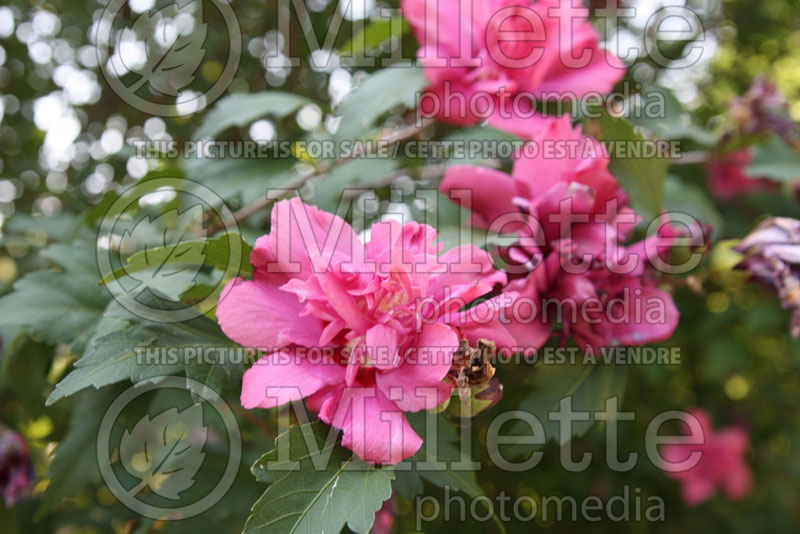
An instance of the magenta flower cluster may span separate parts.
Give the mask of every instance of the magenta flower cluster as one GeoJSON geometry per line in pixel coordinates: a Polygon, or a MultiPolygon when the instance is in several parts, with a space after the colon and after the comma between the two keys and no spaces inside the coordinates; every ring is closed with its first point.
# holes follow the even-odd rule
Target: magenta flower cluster
{"type": "MultiPolygon", "coordinates": [[[[533,150],[518,150],[511,175],[484,167],[454,166],[448,169],[439,189],[471,212],[473,227],[496,230],[505,239],[493,251],[507,263],[498,270],[490,253],[469,244],[442,251],[434,228],[418,223],[377,222],[361,237],[341,218],[294,199],[277,203],[272,209],[270,233],[258,239],[251,256],[253,279],[231,279],[221,295],[216,315],[225,334],[238,343],[260,349],[266,354],[244,374],[241,399],[243,407],[268,409],[303,399],[321,420],[342,431],[342,444],[363,460],[393,465],[415,454],[423,444],[404,413],[433,409],[447,401],[458,385],[451,374],[456,351],[487,340],[498,347],[541,347],[559,324],[561,333],[586,348],[644,344],[669,339],[678,323],[679,314],[654,265],[667,258],[671,244],[684,234],[666,220],[655,236],[633,244],[626,243],[639,218],[630,207],[627,196],[609,169],[609,157],[599,142],[572,125],[568,117],[551,118],[515,111],[514,97],[522,93],[536,98],[552,90],[571,91],[580,96],[591,90],[609,91],[625,72],[622,61],[598,48],[598,35],[585,16],[566,29],[556,0],[486,0],[478,2],[403,0],[402,8],[420,44],[419,57],[429,81],[419,112],[455,124],[475,124],[485,119],[494,127],[523,137],[533,150]],[[542,309],[523,320],[508,311],[521,301],[540,303],[548,299],[563,304],[560,316],[544,318],[542,309]],[[486,116],[478,116],[468,102],[484,92],[486,116]],[[591,313],[565,313],[593,302],[591,313]],[[560,145],[562,150],[548,152],[545,147],[560,145]],[[532,38],[513,40],[522,33],[532,38]]],[[[675,475],[685,483],[687,502],[699,502],[721,483],[730,496],[740,495],[747,485],[744,469],[724,479],[725,466],[736,465],[747,440],[726,433],[705,447],[732,460],[704,463],[694,475],[675,475]]]]}

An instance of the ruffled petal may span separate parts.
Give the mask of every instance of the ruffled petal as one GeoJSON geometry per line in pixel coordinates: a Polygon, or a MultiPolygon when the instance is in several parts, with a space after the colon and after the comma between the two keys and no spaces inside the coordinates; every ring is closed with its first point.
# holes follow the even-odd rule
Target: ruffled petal
{"type": "Polygon", "coordinates": [[[274,259],[269,272],[279,272],[306,280],[313,272],[322,272],[342,258],[354,258],[354,253],[363,250],[360,240],[348,223],[339,217],[305,204],[298,197],[276,203],[272,209],[271,230],[269,237],[269,252],[274,259]]]}
{"type": "Polygon", "coordinates": [[[305,346],[318,346],[324,323],[313,317],[300,315],[302,307],[295,295],[279,290],[279,284],[284,280],[278,275],[265,275],[257,271],[250,282],[237,277],[230,281],[223,290],[216,311],[217,318],[221,328],[229,338],[244,346],[273,350],[293,343],[305,346]]]}
{"type": "Polygon", "coordinates": [[[459,342],[458,337],[452,328],[442,324],[432,324],[424,326],[417,338],[414,351],[408,354],[406,360],[395,369],[376,373],[377,386],[402,410],[415,412],[424,409],[431,409],[440,404],[449,397],[452,390],[451,386],[442,382],[451,367],[453,354],[457,350],[459,342]]]}
{"type": "Polygon", "coordinates": [[[500,216],[518,211],[511,200],[518,194],[514,181],[506,174],[500,171],[483,167],[455,165],[448,168],[439,188],[441,192],[448,195],[458,190],[467,190],[452,194],[452,200],[473,211],[473,224],[478,227],[487,228],[500,216]]]}
{"type": "Polygon", "coordinates": [[[367,332],[365,338],[365,342],[367,353],[372,364],[377,368],[381,370],[390,370],[395,368],[400,362],[400,355],[398,349],[398,334],[396,330],[383,324],[379,324],[370,328],[367,332]]]}
{"type": "Polygon", "coordinates": [[[679,313],[673,299],[670,294],[653,287],[643,287],[640,296],[642,310],[641,319],[637,321],[631,320],[615,326],[613,330],[613,337],[622,345],[641,345],[663,341],[671,337],[679,322],[679,313]]]}
{"type": "Polygon", "coordinates": [[[332,360],[320,358],[319,361],[312,361],[292,350],[283,350],[263,357],[244,373],[242,384],[241,401],[242,406],[247,409],[259,408],[268,409],[312,395],[324,387],[342,382],[344,373],[342,366],[332,360]]]}
{"type": "Polygon", "coordinates": [[[384,395],[378,387],[344,387],[330,393],[320,406],[319,415],[321,420],[343,431],[342,445],[351,450],[364,461],[382,464],[395,464],[415,454],[422,445],[422,440],[411,427],[402,411],[384,395]]]}

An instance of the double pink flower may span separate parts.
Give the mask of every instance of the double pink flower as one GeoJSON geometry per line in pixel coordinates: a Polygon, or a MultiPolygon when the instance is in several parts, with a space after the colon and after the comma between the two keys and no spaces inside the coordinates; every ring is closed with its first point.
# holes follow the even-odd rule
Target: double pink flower
{"type": "Polygon", "coordinates": [[[474,225],[505,234],[517,234],[519,241],[498,251],[511,265],[508,289],[539,304],[539,318],[513,322],[509,327],[517,341],[528,346],[540,346],[547,340],[557,319],[583,348],[616,345],[638,345],[667,339],[678,324],[678,312],[670,294],[657,288],[649,261],[665,255],[654,240],[661,239],[662,246],[678,236],[677,229],[669,224],[662,225],[657,236],[627,247],[621,245],[636,224],[638,218],[627,205],[627,197],[608,169],[608,156],[598,142],[571,125],[568,117],[547,120],[545,127],[516,158],[512,175],[486,168],[456,165],[448,169],[440,189],[472,210],[474,225]],[[562,317],[545,316],[547,302],[555,303],[562,317]]]}
{"type": "Polygon", "coordinates": [[[271,232],[258,239],[250,259],[254,269],[253,280],[234,279],[225,287],[217,309],[218,322],[228,337],[241,344],[268,352],[244,374],[241,401],[245,408],[270,408],[303,398],[321,420],[343,431],[342,444],[367,461],[392,465],[414,454],[423,443],[403,414],[433,408],[450,397],[453,385],[445,380],[461,335],[474,344],[479,337],[488,337],[500,345],[512,345],[514,340],[500,323],[497,303],[491,299],[462,312],[462,306],[507,281],[504,273],[494,270],[487,253],[469,245],[438,254],[441,246],[434,243],[437,234],[431,227],[415,223],[378,222],[372,226],[370,240],[364,244],[344,220],[294,199],[273,206],[271,232]],[[425,324],[420,324],[421,306],[425,306],[425,324]]]}
{"type": "Polygon", "coordinates": [[[420,45],[418,55],[430,84],[421,98],[420,107],[421,114],[456,124],[475,124],[488,118],[493,126],[504,129],[504,121],[531,112],[530,100],[555,96],[559,99],[582,98],[589,92],[606,93],[624,76],[625,67],[620,59],[598,47],[598,35],[587,16],[589,10],[571,0],[460,0],[402,0],[401,7],[420,45]]]}

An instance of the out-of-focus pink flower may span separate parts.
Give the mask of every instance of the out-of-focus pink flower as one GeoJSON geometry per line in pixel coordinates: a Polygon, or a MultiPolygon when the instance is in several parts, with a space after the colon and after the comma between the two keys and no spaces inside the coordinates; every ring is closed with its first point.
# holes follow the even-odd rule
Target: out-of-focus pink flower
{"type": "Polygon", "coordinates": [[[735,249],[746,256],[739,266],[749,272],[753,277],[773,290],[779,297],[784,308],[792,310],[791,333],[794,338],[800,337],[800,221],[789,218],[769,218],[753,230],[735,249]]]}
{"type": "Polygon", "coordinates": [[[775,191],[780,186],[775,182],[765,178],[749,177],[744,170],[752,160],[752,155],[749,149],[745,148],[734,152],[717,157],[709,161],[707,165],[708,179],[708,186],[713,195],[718,199],[726,201],[742,195],[761,192],[775,191]]]}
{"type": "Polygon", "coordinates": [[[394,492],[392,497],[384,502],[381,508],[376,514],[374,524],[369,534],[391,534],[395,516],[394,492]]]}
{"type": "Polygon", "coordinates": [[[530,99],[580,98],[591,92],[607,93],[624,76],[625,66],[619,58],[598,47],[598,35],[587,16],[589,11],[579,3],[554,0],[539,0],[533,3],[529,0],[402,0],[403,12],[420,44],[418,55],[430,84],[420,101],[421,114],[456,124],[474,124],[486,119],[499,129],[508,129],[506,120],[524,114],[532,118],[530,99]]]}
{"type": "Polygon", "coordinates": [[[27,446],[23,438],[17,433],[5,427],[0,424],[0,488],[6,507],[11,507],[24,498],[33,485],[34,477],[32,465],[30,460],[27,446]]]}
{"type": "Polygon", "coordinates": [[[507,347],[516,342],[501,323],[497,299],[487,300],[465,311],[459,311],[467,303],[490,292],[495,284],[505,284],[506,275],[494,269],[488,254],[473,246],[461,246],[438,255],[441,246],[434,243],[437,234],[431,227],[416,223],[378,222],[371,227],[369,242],[362,243],[349,225],[340,218],[293,199],[273,206],[271,232],[258,239],[250,259],[255,271],[252,280],[233,279],[224,289],[216,313],[223,331],[236,342],[268,352],[244,374],[241,401],[245,408],[269,408],[303,398],[321,420],[343,431],[342,443],[364,460],[392,465],[416,453],[422,442],[402,413],[432,408],[448,399],[453,387],[445,378],[462,335],[474,344],[481,336],[507,347]]]}
{"type": "MultiPolygon", "coordinates": [[[[562,322],[566,335],[573,335],[579,344],[595,348],[617,344],[636,345],[665,340],[673,333],[678,321],[678,312],[670,295],[656,287],[652,271],[645,268],[646,261],[664,253],[648,239],[626,248],[620,244],[630,233],[638,219],[627,205],[627,197],[608,169],[608,156],[598,142],[572,126],[568,118],[549,119],[544,129],[517,156],[511,176],[497,170],[466,166],[456,166],[449,168],[439,189],[472,210],[472,224],[501,233],[515,233],[521,239],[513,245],[501,248],[499,252],[515,269],[508,269],[512,279],[507,289],[538,304],[536,319],[520,321],[518,315],[509,327],[518,342],[537,347],[546,341],[555,322],[562,322]],[[620,268],[621,262],[631,267],[620,268]]],[[[653,239],[668,244],[679,236],[674,227],[665,223],[653,239]]]]}
{"type": "Polygon", "coordinates": [[[744,457],[749,446],[749,438],[746,431],[739,427],[727,427],[717,431],[713,430],[708,413],[704,409],[695,408],[689,412],[696,420],[698,424],[692,424],[687,435],[703,436],[703,443],[698,445],[684,444],[668,444],[661,449],[661,457],[667,463],[662,468],[679,470],[667,471],[667,475],[681,482],[683,500],[689,506],[696,506],[710,498],[720,489],[729,500],[742,499],[750,493],[753,483],[751,470],[744,457]],[[695,452],[701,453],[696,464],[686,469],[681,468],[680,464],[685,462],[687,467],[695,462],[689,457],[695,452]]]}
{"type": "Polygon", "coordinates": [[[620,207],[627,202],[627,197],[608,169],[609,159],[602,145],[590,136],[584,134],[580,128],[573,128],[569,117],[547,119],[540,130],[529,128],[523,136],[531,140],[516,157],[512,175],[491,169],[471,166],[453,166],[448,169],[441,187],[443,193],[455,189],[468,189],[472,191],[472,224],[485,228],[501,215],[524,209],[534,214],[544,227],[545,236],[549,242],[558,237],[559,225],[550,221],[546,215],[556,213],[561,202],[571,200],[573,212],[581,215],[603,212],[608,201],[616,198],[620,207]]]}

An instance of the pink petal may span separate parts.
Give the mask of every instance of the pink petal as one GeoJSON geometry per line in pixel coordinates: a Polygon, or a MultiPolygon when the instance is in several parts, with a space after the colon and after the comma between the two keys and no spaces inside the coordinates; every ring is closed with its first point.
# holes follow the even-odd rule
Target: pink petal
{"type": "Polygon", "coordinates": [[[549,8],[560,5],[558,0],[538,0],[534,6],[545,20],[549,47],[549,61],[543,61],[541,66],[533,65],[532,70],[537,81],[535,89],[539,94],[546,92],[558,92],[574,94],[579,98],[586,95],[590,91],[608,93],[624,75],[626,70],[624,63],[611,53],[598,47],[598,33],[590,22],[574,12],[581,7],[567,3],[566,12],[562,12],[561,17],[565,20],[570,20],[571,30],[568,41],[570,46],[564,46],[559,41],[559,18],[556,14],[550,15],[549,8]],[[587,64],[579,66],[570,65],[568,59],[582,57],[586,52],[591,54],[587,64]]]}
{"type": "Polygon", "coordinates": [[[706,166],[708,174],[708,187],[714,196],[722,200],[728,200],[744,194],[755,192],[764,189],[764,181],[747,175],[745,170],[753,158],[749,149],[741,149],[709,161],[706,166]]]}
{"type": "Polygon", "coordinates": [[[753,484],[753,479],[750,467],[743,463],[740,465],[734,466],[729,469],[723,482],[723,490],[726,496],[732,500],[736,500],[744,498],[751,492],[753,484]]]}
{"type": "Polygon", "coordinates": [[[413,430],[401,410],[385,396],[379,388],[371,387],[345,387],[332,392],[320,405],[319,416],[321,420],[343,431],[342,445],[351,450],[364,461],[382,464],[395,464],[415,454],[422,444],[422,440],[413,430]]]}
{"type": "Polygon", "coordinates": [[[615,325],[613,337],[623,345],[640,345],[663,341],[671,337],[679,321],[679,313],[671,295],[658,289],[650,287],[644,287],[639,298],[643,310],[641,320],[637,322],[631,321],[624,324],[615,325]],[[648,314],[649,309],[652,313],[648,314]]]}
{"type": "Polygon", "coordinates": [[[435,318],[457,314],[459,310],[474,300],[488,293],[498,284],[504,285],[508,279],[503,271],[496,270],[488,253],[473,245],[463,245],[444,252],[437,260],[443,268],[443,272],[433,274],[428,278],[427,299],[422,311],[426,319],[431,320],[435,318]]]}
{"type": "Polygon", "coordinates": [[[550,336],[552,328],[550,322],[545,322],[539,317],[524,321],[511,321],[505,327],[508,332],[515,340],[515,345],[524,349],[540,348],[546,343],[550,336]]]}
{"type": "MultiPolygon", "coordinates": [[[[666,475],[674,479],[683,480],[697,476],[699,462],[688,469],[676,464],[681,464],[689,459],[694,451],[704,452],[702,446],[697,446],[685,444],[677,444],[673,443],[661,447],[659,454],[664,464],[660,466],[666,475]],[[672,470],[667,472],[666,467],[670,467],[672,470]]],[[[694,462],[688,462],[686,466],[690,465],[694,462]]]]}
{"type": "Polygon", "coordinates": [[[391,498],[384,502],[380,510],[376,513],[373,527],[370,534],[392,534],[393,530],[392,529],[394,522],[396,511],[393,499],[391,498]]]}
{"type": "Polygon", "coordinates": [[[365,246],[368,260],[375,261],[378,272],[385,272],[381,269],[391,261],[392,255],[398,242],[402,237],[402,226],[399,222],[392,220],[379,221],[371,225],[370,230],[370,237],[365,246]]]}
{"type": "Polygon", "coordinates": [[[705,478],[696,477],[687,479],[683,484],[682,493],[684,503],[688,506],[696,506],[709,499],[715,492],[715,487],[713,482],[705,478]]]}
{"type": "Polygon", "coordinates": [[[591,92],[597,91],[604,94],[610,92],[619,80],[624,77],[626,68],[621,60],[608,51],[594,47],[591,61],[585,66],[581,68],[570,69],[566,68],[550,73],[548,79],[543,81],[537,88],[537,93],[542,93],[556,91],[564,92],[569,91],[580,98],[591,92]]]}
{"type": "Polygon", "coordinates": [[[471,345],[475,345],[479,339],[484,338],[492,341],[500,348],[514,348],[520,344],[507,326],[496,321],[485,323],[471,323],[460,325],[462,335],[469,341],[471,345]]]}
{"type": "Polygon", "coordinates": [[[369,329],[366,334],[365,341],[368,356],[375,367],[381,370],[390,370],[395,368],[400,362],[400,355],[398,349],[398,335],[395,330],[383,324],[377,324],[369,329]]]}
{"type": "Polygon", "coordinates": [[[723,447],[734,457],[740,458],[746,453],[749,446],[749,437],[747,433],[742,427],[726,427],[717,433],[717,439],[719,444],[723,447]]]}
{"type": "Polygon", "coordinates": [[[253,280],[247,281],[237,278],[230,281],[223,290],[216,311],[218,322],[227,336],[241,345],[269,350],[285,346],[291,343],[307,346],[318,346],[323,327],[322,322],[313,317],[300,317],[302,307],[296,296],[279,290],[282,277],[278,275],[266,275],[256,270],[253,280]]]}
{"type": "Polygon", "coordinates": [[[351,258],[364,247],[348,223],[339,217],[305,204],[298,197],[276,203],[272,210],[271,227],[269,242],[270,252],[276,260],[269,266],[269,271],[295,275],[302,279],[308,278],[312,273],[324,271],[340,257],[351,258]]]}
{"type": "Polygon", "coordinates": [[[339,364],[331,360],[312,361],[292,350],[284,350],[263,357],[244,373],[242,385],[241,404],[246,409],[260,408],[267,409],[282,405],[288,402],[304,398],[318,391],[327,385],[342,383],[344,371],[339,364]]]}
{"type": "Polygon", "coordinates": [[[418,102],[420,114],[425,117],[431,117],[443,122],[460,126],[465,126],[477,124],[488,118],[497,107],[496,98],[491,101],[485,98],[485,93],[480,86],[462,80],[468,71],[464,68],[444,67],[426,67],[425,72],[426,76],[433,84],[424,90],[418,102]]]}
{"type": "Polygon", "coordinates": [[[686,428],[687,434],[693,433],[691,428],[688,427],[690,423],[694,428],[695,435],[698,431],[697,425],[699,424],[699,429],[701,429],[705,438],[705,442],[708,443],[711,439],[713,435],[713,428],[710,416],[706,409],[696,407],[689,410],[688,413],[696,419],[696,422],[690,419],[683,424],[686,428]]]}
{"type": "Polygon", "coordinates": [[[502,215],[509,213],[514,213],[519,210],[513,205],[512,200],[517,194],[517,190],[513,180],[505,173],[492,169],[474,166],[455,165],[448,168],[439,188],[441,192],[448,195],[454,201],[459,203],[464,207],[472,210],[474,215],[473,224],[480,227],[487,228],[496,219],[502,215]]]}
{"type": "Polygon", "coordinates": [[[448,316],[443,319],[445,323],[460,330],[462,335],[468,339],[471,344],[475,344],[479,338],[485,338],[495,342],[498,347],[514,347],[518,342],[505,326],[511,322],[505,316],[505,309],[514,302],[518,295],[512,292],[506,292],[478,304],[453,316],[448,316]]]}
{"type": "Polygon", "coordinates": [[[579,138],[576,130],[572,126],[570,116],[563,116],[559,118],[549,118],[546,122],[544,129],[535,124],[538,135],[525,136],[533,139],[540,149],[534,153],[523,151],[522,156],[515,160],[513,171],[514,179],[525,185],[530,198],[535,198],[543,194],[557,183],[563,181],[568,182],[573,180],[579,162],[573,157],[565,157],[555,158],[548,155],[548,150],[553,150],[554,142],[574,141],[579,138]]]}
{"type": "Polygon", "coordinates": [[[361,352],[360,347],[356,347],[351,352],[348,359],[345,372],[345,384],[348,386],[354,386],[358,372],[361,362],[361,352]]]}
{"type": "Polygon", "coordinates": [[[315,276],[330,305],[348,325],[351,329],[359,333],[365,333],[371,325],[370,321],[359,307],[352,295],[349,294],[342,283],[334,273],[323,273],[315,276]]]}
{"type": "Polygon", "coordinates": [[[429,295],[436,297],[444,294],[444,288],[449,286],[451,294],[458,293],[458,286],[471,286],[479,284],[489,290],[496,284],[505,284],[507,280],[506,274],[500,270],[496,269],[488,252],[473,245],[461,245],[442,253],[439,257],[439,262],[445,266],[445,272],[432,275],[428,287],[429,295]]]}
{"type": "Polygon", "coordinates": [[[337,318],[326,325],[321,335],[319,343],[322,346],[328,345],[346,326],[344,320],[337,318]]]}
{"type": "Polygon", "coordinates": [[[408,22],[421,48],[428,47],[430,51],[430,57],[443,56],[454,56],[459,54],[459,48],[462,41],[461,34],[469,36],[471,32],[471,21],[463,15],[458,15],[467,4],[459,0],[402,0],[401,5],[403,15],[408,22]]]}
{"type": "Polygon", "coordinates": [[[266,272],[267,265],[270,263],[275,262],[276,258],[270,242],[270,237],[269,234],[263,235],[257,239],[250,255],[250,262],[255,270],[262,270],[266,272]]]}
{"type": "Polygon", "coordinates": [[[417,338],[413,353],[409,353],[405,361],[397,368],[389,371],[377,372],[376,377],[377,386],[402,410],[415,412],[424,409],[431,409],[440,404],[450,395],[451,387],[442,382],[451,367],[453,354],[458,347],[458,337],[453,329],[443,324],[430,324],[424,326],[417,338]],[[436,399],[431,398],[436,389],[436,399]]]}

